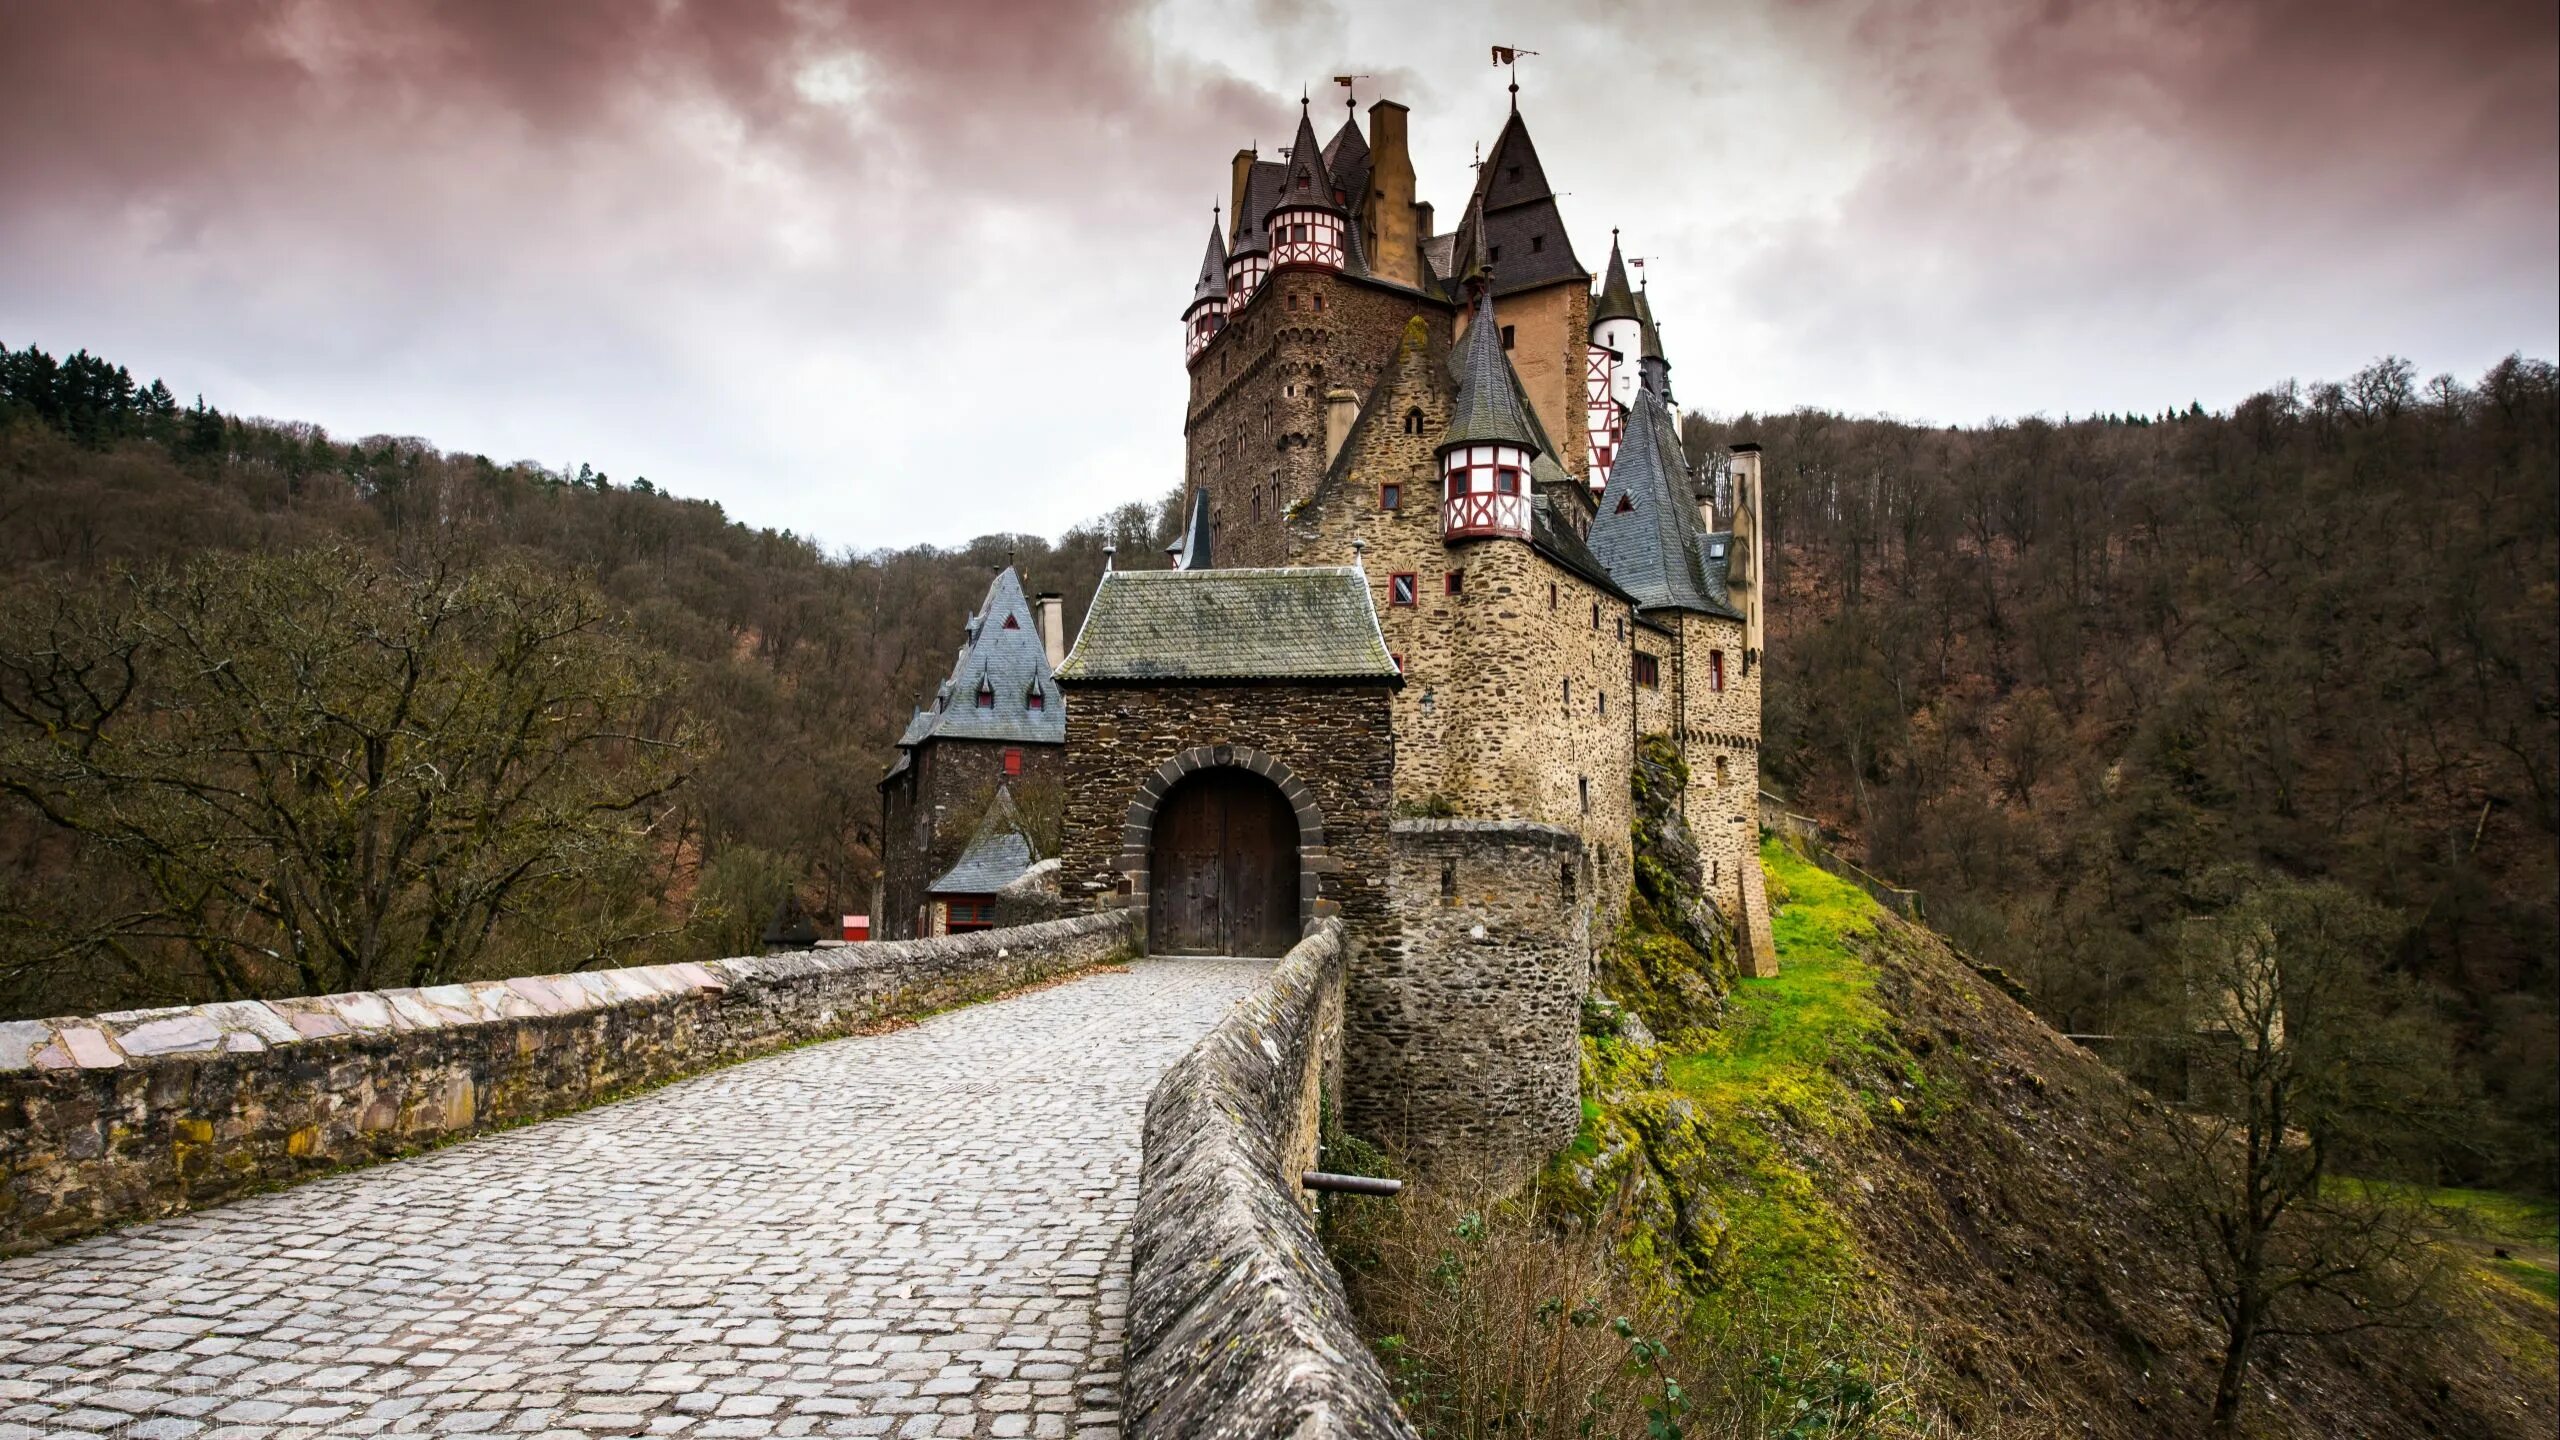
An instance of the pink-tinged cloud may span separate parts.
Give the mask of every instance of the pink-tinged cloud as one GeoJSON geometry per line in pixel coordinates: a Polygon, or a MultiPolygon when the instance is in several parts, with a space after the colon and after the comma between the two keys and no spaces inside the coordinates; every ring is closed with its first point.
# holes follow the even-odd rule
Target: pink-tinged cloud
{"type": "Polygon", "coordinates": [[[1505,102],[1485,42],[1530,46],[1522,99],[1587,264],[1621,224],[1653,276],[1684,402],[1729,412],[1809,403],[1941,418],[2229,400],[2287,376],[2338,373],[2387,350],[2469,372],[2511,349],[2555,349],[2560,37],[2549,5],[1836,3],[1491,5],[1462,25],[1437,6],[1271,4],[544,0],[25,0],[0,7],[0,342],[100,350],[223,406],[652,478],[752,519],[857,546],[1059,526],[1179,479],[1182,388],[1175,320],[1232,149],[1282,141],[1300,85],[1350,71],[1411,105],[1426,197],[1453,208],[1505,102]]]}

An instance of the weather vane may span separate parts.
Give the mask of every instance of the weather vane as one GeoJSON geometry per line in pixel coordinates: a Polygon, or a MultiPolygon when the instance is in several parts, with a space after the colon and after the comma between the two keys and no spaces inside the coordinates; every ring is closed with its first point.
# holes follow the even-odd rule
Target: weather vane
{"type": "Polygon", "coordinates": [[[1534,56],[1540,53],[1532,50],[1497,45],[1491,47],[1492,63],[1497,66],[1509,66],[1511,71],[1509,86],[1512,107],[1516,112],[1519,87],[1517,79],[1517,60],[1523,57],[1534,56]]]}
{"type": "Polygon", "coordinates": [[[1354,83],[1359,79],[1374,77],[1366,74],[1347,74],[1332,77],[1334,82],[1345,89],[1345,103],[1347,111],[1356,109],[1356,96],[1353,91],[1354,83]]]}

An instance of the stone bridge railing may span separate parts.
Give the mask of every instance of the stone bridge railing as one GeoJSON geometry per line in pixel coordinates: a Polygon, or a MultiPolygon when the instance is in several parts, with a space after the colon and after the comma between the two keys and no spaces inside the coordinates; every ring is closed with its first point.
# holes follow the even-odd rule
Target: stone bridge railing
{"type": "Polygon", "coordinates": [[[1131,952],[1140,928],[1135,912],[1118,910],[954,937],[878,943],[714,961],[389,991],[125,1012],[78,1019],[0,1023],[0,1255],[25,1250],[128,1220],[175,1212],[351,1163],[382,1159],[485,1130],[557,1114],[741,1058],[993,994],[1131,952]]]}
{"type": "Polygon", "coordinates": [[[1295,1440],[1413,1440],[1382,1371],[1353,1326],[1342,1284],[1322,1246],[1296,1182],[1315,1160],[1323,1097],[1339,1091],[1346,941],[1340,920],[1326,920],[1159,1083],[1147,1110],[1127,1343],[1124,1410],[1130,1440],[1213,1440],[1217,1437],[1290,1437],[1295,1440]]]}

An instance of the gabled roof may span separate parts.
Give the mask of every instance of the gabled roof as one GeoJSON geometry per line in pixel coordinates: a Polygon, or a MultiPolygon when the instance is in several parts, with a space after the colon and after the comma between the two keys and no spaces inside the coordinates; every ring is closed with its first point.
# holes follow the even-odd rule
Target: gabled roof
{"type": "Polygon", "coordinates": [[[927,893],[935,895],[989,895],[1018,878],[1034,863],[1034,850],[1008,788],[1000,784],[993,800],[969,844],[951,868],[928,884],[927,893]]]}
{"type": "MultiPolygon", "coordinates": [[[[1494,275],[1494,294],[1507,295],[1572,279],[1587,283],[1590,277],[1579,265],[1524,121],[1514,109],[1482,165],[1453,250],[1462,267],[1479,246],[1494,275]]],[[[1447,277],[1453,281],[1464,280],[1463,273],[1447,277]]]]}
{"type": "Polygon", "coordinates": [[[1395,684],[1400,679],[1379,627],[1366,575],[1354,566],[1110,573],[1105,574],[1059,677],[1070,683],[1160,683],[1284,680],[1395,684]]]}
{"type": "Polygon", "coordinates": [[[1729,582],[1730,551],[1733,536],[1731,531],[1706,532],[1699,537],[1701,568],[1710,597],[1721,605],[1722,612],[1735,619],[1743,618],[1731,601],[1729,582]]]}
{"type": "Polygon", "coordinates": [[[1532,543],[1536,550],[1582,579],[1621,599],[1633,600],[1611,576],[1572,525],[1556,512],[1553,492],[1543,491],[1536,496],[1533,517],[1532,543]]]}
{"type": "Polygon", "coordinates": [[[1731,613],[1710,594],[1700,566],[1699,518],[1676,438],[1668,439],[1667,412],[1651,390],[1639,390],[1628,414],[1624,440],[1614,458],[1609,480],[1591,526],[1590,548],[1620,586],[1644,609],[1672,608],[1712,614],[1731,613]]]}
{"type": "Polygon", "coordinates": [[[1457,390],[1447,430],[1438,448],[1443,451],[1462,444],[1500,442],[1538,451],[1541,447],[1521,401],[1521,388],[1502,348],[1490,291],[1480,297],[1473,317],[1453,359],[1457,390]]]}
{"type": "Polygon", "coordinates": [[[1267,254],[1270,248],[1267,218],[1273,203],[1281,192],[1285,168],[1280,162],[1255,160],[1249,167],[1243,205],[1235,215],[1229,247],[1231,256],[1267,254]]]}
{"type": "Polygon", "coordinates": [[[1281,186],[1263,214],[1264,218],[1284,206],[1316,208],[1340,213],[1344,207],[1334,199],[1335,184],[1326,167],[1322,148],[1316,140],[1311,118],[1303,101],[1301,120],[1288,158],[1284,163],[1281,186]]]}
{"type": "Polygon", "coordinates": [[[968,622],[966,638],[951,674],[937,690],[936,706],[911,723],[899,742],[907,748],[935,739],[991,740],[1024,743],[1064,743],[1065,735],[1064,699],[1051,672],[1033,612],[1016,571],[1009,565],[994,578],[979,611],[968,622]],[[1026,702],[1036,688],[1044,697],[1043,707],[1034,711],[1026,702]],[[982,708],[976,703],[983,688],[992,703],[982,708]]]}
{"type": "Polygon", "coordinates": [[[1605,321],[1616,319],[1642,319],[1638,304],[1627,278],[1626,269],[1615,231],[1613,231],[1612,246],[1601,293],[1591,312],[1590,323],[1595,328],[1605,321]]]}
{"type": "Polygon", "coordinates": [[[1207,250],[1195,288],[1185,314],[1205,302],[1224,299],[1226,295],[1227,248],[1220,228],[1214,220],[1209,235],[1207,250]]]}

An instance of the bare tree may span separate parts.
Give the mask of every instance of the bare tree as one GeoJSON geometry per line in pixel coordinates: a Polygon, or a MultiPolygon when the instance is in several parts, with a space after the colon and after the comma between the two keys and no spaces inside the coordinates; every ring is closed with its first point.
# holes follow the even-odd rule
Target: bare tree
{"type": "Polygon", "coordinates": [[[2152,1113],[2157,1197],[2187,1237],[2189,1254],[2224,1341],[2212,1415],[2217,1434],[2237,1429],[2253,1363],[2268,1340],[2407,1323],[2432,1276],[2425,1212],[2391,1189],[2342,1179],[2341,1166],[2374,1163],[2410,1131],[2449,1117],[2443,1039],[2422,1007],[2388,979],[2383,964],[2398,927],[2386,911],[2336,885],[2273,883],[2254,890],[2224,916],[2198,927],[2183,1012],[2167,1017],[2172,1049],[2183,1052],[2192,1103],[2152,1113]]]}

